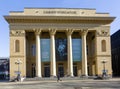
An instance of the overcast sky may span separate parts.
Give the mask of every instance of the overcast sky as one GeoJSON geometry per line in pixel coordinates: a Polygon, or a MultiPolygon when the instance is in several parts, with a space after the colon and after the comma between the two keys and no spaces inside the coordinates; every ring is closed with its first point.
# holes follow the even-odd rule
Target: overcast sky
{"type": "Polygon", "coordinates": [[[111,34],[112,34],[117,31],[120,27],[120,0],[0,0],[0,57],[9,57],[9,28],[8,24],[3,17],[4,15],[8,15],[9,13],[9,11],[23,11],[25,7],[36,7],[49,8],[53,7],[51,8],[91,8],[96,9],[97,12],[106,12],[110,13],[111,16],[115,16],[116,17],[115,21],[111,24],[111,34]]]}

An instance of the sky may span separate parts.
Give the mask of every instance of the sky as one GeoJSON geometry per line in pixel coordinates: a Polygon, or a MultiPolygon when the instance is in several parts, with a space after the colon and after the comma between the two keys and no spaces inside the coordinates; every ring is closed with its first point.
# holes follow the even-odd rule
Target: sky
{"type": "Polygon", "coordinates": [[[46,8],[89,8],[96,9],[97,12],[110,13],[110,15],[116,17],[116,18],[113,23],[112,21],[111,28],[111,35],[117,31],[120,27],[120,0],[0,0],[0,57],[9,57],[10,53],[9,52],[9,26],[7,22],[5,20],[3,16],[9,14],[9,11],[23,11],[25,7],[46,8]]]}

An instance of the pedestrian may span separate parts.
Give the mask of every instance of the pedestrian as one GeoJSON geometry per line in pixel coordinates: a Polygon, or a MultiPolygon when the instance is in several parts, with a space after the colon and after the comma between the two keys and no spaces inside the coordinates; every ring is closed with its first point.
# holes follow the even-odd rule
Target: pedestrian
{"type": "Polygon", "coordinates": [[[60,72],[58,72],[57,77],[57,82],[61,81],[60,80],[60,72]]]}

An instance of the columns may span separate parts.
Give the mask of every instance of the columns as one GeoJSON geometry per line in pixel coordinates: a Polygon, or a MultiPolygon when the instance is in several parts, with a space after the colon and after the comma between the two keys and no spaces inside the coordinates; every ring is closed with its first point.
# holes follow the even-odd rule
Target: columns
{"type": "Polygon", "coordinates": [[[68,49],[67,47],[68,57],[68,75],[70,76],[74,76],[73,73],[73,62],[72,49],[72,41],[71,37],[73,30],[69,29],[67,31],[67,41],[68,49]]]}
{"type": "Polygon", "coordinates": [[[86,38],[88,30],[81,30],[82,40],[82,75],[84,76],[88,76],[87,63],[87,56],[86,43],[86,38]]]}
{"type": "Polygon", "coordinates": [[[54,77],[56,76],[56,61],[55,48],[55,37],[54,36],[56,32],[56,29],[49,29],[50,33],[50,40],[51,50],[50,54],[51,52],[51,76],[54,77]]]}
{"type": "Polygon", "coordinates": [[[35,29],[36,41],[36,77],[42,77],[41,70],[41,53],[40,50],[41,52],[40,45],[40,35],[41,31],[42,30],[38,29],[36,31],[35,29]]]}

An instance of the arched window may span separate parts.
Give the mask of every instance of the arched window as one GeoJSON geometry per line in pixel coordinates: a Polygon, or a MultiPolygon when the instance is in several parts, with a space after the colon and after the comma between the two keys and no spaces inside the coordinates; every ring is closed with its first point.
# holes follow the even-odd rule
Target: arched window
{"type": "Polygon", "coordinates": [[[19,40],[16,40],[15,43],[15,52],[20,52],[20,44],[19,40]]]}
{"type": "Polygon", "coordinates": [[[104,40],[101,41],[102,52],[106,52],[106,41],[104,40]]]}

